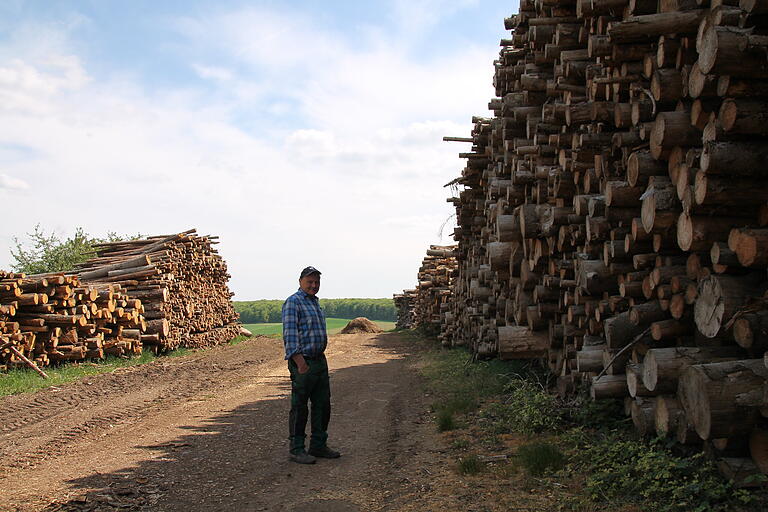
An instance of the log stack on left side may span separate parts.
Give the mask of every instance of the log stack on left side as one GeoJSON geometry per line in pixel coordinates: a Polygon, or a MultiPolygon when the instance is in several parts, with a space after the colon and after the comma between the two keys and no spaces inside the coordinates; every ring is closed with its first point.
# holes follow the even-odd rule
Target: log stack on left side
{"type": "Polygon", "coordinates": [[[39,366],[47,366],[56,362],[100,359],[108,355],[120,356],[142,354],[141,334],[146,327],[141,300],[129,297],[119,285],[110,285],[100,288],[83,285],[76,276],[60,274],[30,275],[0,272],[0,348],[0,371],[24,366],[19,353],[39,366]]]}
{"type": "Polygon", "coordinates": [[[143,340],[159,351],[173,350],[178,347],[199,348],[227,342],[239,334],[238,316],[231,302],[232,295],[227,284],[230,277],[226,263],[215,248],[218,237],[197,235],[194,229],[185,232],[168,235],[152,236],[141,239],[104,243],[96,246],[97,255],[80,266],[77,271],[82,281],[99,288],[119,283],[133,297],[143,299],[147,324],[147,335],[143,340]]]}
{"type": "Polygon", "coordinates": [[[227,283],[229,276],[226,264],[214,247],[217,237],[199,236],[191,230],[182,233],[100,244],[96,246],[97,255],[71,272],[34,275],[0,273],[0,370],[23,366],[19,353],[43,367],[55,362],[103,358],[107,355],[123,356],[139,354],[147,347],[158,353],[181,347],[198,348],[228,342],[241,332],[227,283]]]}

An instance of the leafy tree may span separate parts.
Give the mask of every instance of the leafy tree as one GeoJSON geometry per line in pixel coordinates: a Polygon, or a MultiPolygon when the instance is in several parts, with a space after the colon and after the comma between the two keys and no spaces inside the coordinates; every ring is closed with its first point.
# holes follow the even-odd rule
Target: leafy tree
{"type": "Polygon", "coordinates": [[[11,249],[13,271],[32,274],[67,271],[71,270],[78,264],[84,262],[94,255],[94,244],[109,241],[119,241],[127,238],[111,232],[104,238],[91,237],[80,227],[76,228],[74,235],[63,240],[54,232],[47,234],[38,223],[32,233],[27,233],[28,240],[23,242],[14,236],[15,249],[11,249]]]}

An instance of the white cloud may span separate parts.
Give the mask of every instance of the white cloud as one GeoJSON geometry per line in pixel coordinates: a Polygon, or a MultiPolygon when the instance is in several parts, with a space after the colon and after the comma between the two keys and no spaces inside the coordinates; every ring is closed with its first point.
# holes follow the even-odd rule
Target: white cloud
{"type": "Polygon", "coordinates": [[[5,174],[0,174],[0,189],[17,190],[25,190],[29,188],[29,184],[23,180],[9,176],[5,174]]]}
{"type": "MultiPolygon", "coordinates": [[[[0,53],[0,116],[0,145],[26,148],[31,157],[2,166],[11,176],[23,176],[29,198],[4,201],[12,211],[32,202],[48,206],[0,227],[0,240],[29,231],[35,222],[67,234],[77,225],[97,235],[110,231],[152,234],[197,227],[200,231],[222,235],[220,249],[228,261],[234,289],[241,299],[285,296],[294,288],[297,270],[310,263],[324,270],[326,296],[387,296],[411,284],[428,243],[450,243],[450,238],[437,236],[440,226],[453,211],[443,185],[458,174],[463,164],[456,156],[465,146],[441,142],[442,135],[467,135],[470,117],[488,103],[494,49],[469,47],[419,64],[413,61],[398,34],[375,33],[364,47],[353,45],[299,12],[247,10],[179,22],[186,47],[218,49],[216,55],[196,54],[188,59],[189,67],[216,89],[213,93],[188,87],[150,92],[132,75],[96,76],[75,52],[22,53],[14,60],[1,57],[14,52],[5,47],[0,53]],[[253,114],[266,116],[254,130],[242,122],[244,98],[253,114]],[[274,115],[287,118],[284,126],[270,126],[274,115]],[[381,264],[376,276],[368,275],[371,261],[381,264]],[[63,221],[50,225],[53,209],[63,221]]],[[[0,253],[0,268],[7,267],[7,253],[0,253]]]]}
{"type": "Polygon", "coordinates": [[[466,7],[478,4],[479,0],[421,0],[417,2],[410,0],[393,0],[393,15],[398,25],[404,33],[412,37],[426,33],[428,29],[438,24],[441,18],[449,16],[466,7]]]}
{"type": "Polygon", "coordinates": [[[196,64],[192,66],[201,78],[210,79],[222,82],[232,81],[233,75],[232,71],[225,68],[214,66],[208,66],[196,64]]]}

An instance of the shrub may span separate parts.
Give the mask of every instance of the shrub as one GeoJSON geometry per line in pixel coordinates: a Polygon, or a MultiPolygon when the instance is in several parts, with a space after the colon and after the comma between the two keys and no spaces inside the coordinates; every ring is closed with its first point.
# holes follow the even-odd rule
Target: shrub
{"type": "Polygon", "coordinates": [[[568,469],[574,474],[586,474],[585,487],[588,498],[593,502],[639,502],[648,510],[663,512],[717,511],[731,509],[729,505],[749,503],[755,498],[747,492],[734,490],[733,486],[720,477],[712,463],[701,452],[687,457],[675,455],[658,440],[649,443],[639,440],[620,439],[618,435],[609,435],[599,441],[576,448],[571,455],[573,462],[568,469]]]}
{"type": "Polygon", "coordinates": [[[557,429],[562,423],[561,413],[556,398],[549,394],[538,384],[529,380],[521,379],[515,379],[506,386],[506,395],[502,403],[491,404],[483,410],[481,416],[491,423],[491,429],[497,433],[517,432],[527,434],[537,433],[557,429]]]}
{"type": "Polygon", "coordinates": [[[464,439],[455,439],[452,444],[452,448],[460,450],[468,448],[470,444],[468,440],[464,439]]]}
{"type": "Polygon", "coordinates": [[[476,455],[470,455],[470,456],[459,458],[458,463],[458,473],[466,475],[473,475],[477,474],[481,472],[485,469],[484,465],[476,455]]]}
{"type": "Polygon", "coordinates": [[[539,442],[521,446],[517,452],[517,456],[521,464],[531,476],[542,476],[547,473],[558,471],[564,467],[565,457],[558,447],[553,444],[544,442],[539,442]]]}
{"type": "Polygon", "coordinates": [[[565,407],[565,418],[574,425],[592,429],[603,430],[611,430],[624,427],[632,420],[627,418],[623,411],[624,405],[622,400],[617,399],[593,400],[583,393],[565,407]]]}
{"type": "Polygon", "coordinates": [[[438,431],[441,432],[452,430],[456,427],[452,411],[445,409],[439,409],[437,412],[437,416],[436,418],[438,431]]]}
{"type": "Polygon", "coordinates": [[[66,271],[72,270],[77,264],[85,262],[94,255],[94,245],[101,242],[110,242],[140,237],[125,237],[110,232],[106,238],[95,238],[90,236],[81,228],[76,228],[74,236],[63,240],[54,232],[47,234],[38,223],[33,232],[27,234],[28,240],[24,242],[14,237],[15,248],[11,249],[13,271],[31,274],[66,271]]]}

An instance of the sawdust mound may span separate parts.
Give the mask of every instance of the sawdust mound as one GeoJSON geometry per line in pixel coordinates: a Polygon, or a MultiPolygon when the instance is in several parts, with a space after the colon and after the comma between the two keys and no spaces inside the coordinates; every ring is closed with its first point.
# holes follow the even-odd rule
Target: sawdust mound
{"type": "Polygon", "coordinates": [[[364,317],[359,317],[350,321],[340,332],[342,334],[369,333],[379,333],[384,331],[380,327],[370,320],[364,317]]]}

